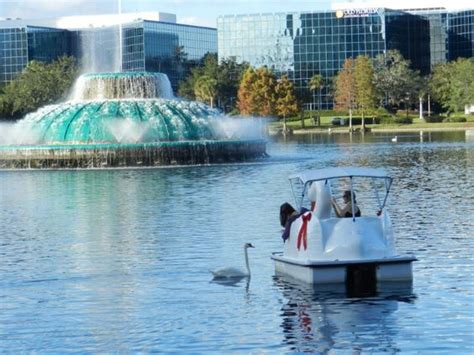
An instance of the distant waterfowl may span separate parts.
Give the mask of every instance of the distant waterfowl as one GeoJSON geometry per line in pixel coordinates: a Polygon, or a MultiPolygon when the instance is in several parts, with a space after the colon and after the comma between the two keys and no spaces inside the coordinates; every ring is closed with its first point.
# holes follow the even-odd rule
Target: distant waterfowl
{"type": "Polygon", "coordinates": [[[211,272],[213,275],[214,279],[234,279],[239,278],[250,277],[250,270],[248,257],[248,253],[247,249],[255,247],[250,243],[244,243],[244,250],[246,269],[247,271],[245,272],[239,269],[231,267],[226,267],[217,269],[211,272]]]}
{"type": "Polygon", "coordinates": [[[393,142],[397,142],[398,140],[398,136],[394,136],[391,140],[393,142]]]}
{"type": "Polygon", "coordinates": [[[331,134],[332,133],[332,129],[330,128],[328,128],[328,134],[331,134]]]}

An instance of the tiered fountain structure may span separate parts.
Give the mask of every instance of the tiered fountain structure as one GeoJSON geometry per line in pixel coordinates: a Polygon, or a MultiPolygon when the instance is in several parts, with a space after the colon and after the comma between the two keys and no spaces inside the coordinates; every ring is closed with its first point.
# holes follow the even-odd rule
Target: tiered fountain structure
{"type": "Polygon", "coordinates": [[[240,161],[264,157],[266,144],[263,139],[253,139],[231,138],[220,128],[220,122],[223,118],[218,112],[203,104],[174,98],[167,76],[163,74],[139,72],[141,73],[107,73],[82,75],[77,81],[74,94],[68,102],[46,106],[28,115],[16,124],[15,132],[22,132],[27,139],[18,139],[8,144],[0,145],[0,168],[87,168],[110,167],[152,166],[182,164],[205,164],[240,161]]]}

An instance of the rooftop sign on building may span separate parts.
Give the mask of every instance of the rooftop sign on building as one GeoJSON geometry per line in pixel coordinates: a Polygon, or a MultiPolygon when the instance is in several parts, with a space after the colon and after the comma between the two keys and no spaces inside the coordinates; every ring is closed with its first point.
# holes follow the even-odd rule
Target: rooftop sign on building
{"type": "Polygon", "coordinates": [[[355,8],[353,9],[348,9],[336,10],[336,17],[339,18],[361,17],[366,17],[377,14],[377,8],[355,8]]]}

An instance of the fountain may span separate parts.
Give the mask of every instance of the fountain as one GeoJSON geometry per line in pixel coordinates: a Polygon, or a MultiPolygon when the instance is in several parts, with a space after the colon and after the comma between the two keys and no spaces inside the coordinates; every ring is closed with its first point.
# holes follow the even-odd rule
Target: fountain
{"type": "Polygon", "coordinates": [[[70,101],[46,106],[18,121],[0,142],[0,169],[43,168],[88,168],[205,164],[241,161],[265,156],[266,141],[258,137],[250,138],[237,137],[233,134],[221,129],[224,118],[218,112],[203,104],[174,98],[167,75],[159,73],[132,72],[126,73],[103,73],[82,75],[77,81],[70,101]]]}

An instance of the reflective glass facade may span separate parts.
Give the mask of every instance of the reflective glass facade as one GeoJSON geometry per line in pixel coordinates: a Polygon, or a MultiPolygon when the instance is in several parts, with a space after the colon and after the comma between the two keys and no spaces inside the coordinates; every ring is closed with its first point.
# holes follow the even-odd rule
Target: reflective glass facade
{"type": "Polygon", "coordinates": [[[474,57],[474,10],[469,10],[450,14],[449,19],[448,31],[449,41],[449,60],[454,60],[459,57],[468,58],[474,57]]]}
{"type": "Polygon", "coordinates": [[[27,26],[28,46],[28,56],[29,60],[35,60],[49,62],[54,60],[64,55],[69,55],[71,52],[71,31],[49,28],[27,26]]]}
{"type": "Polygon", "coordinates": [[[21,72],[28,62],[28,45],[26,28],[7,28],[5,29],[0,29],[0,83],[4,82],[8,82],[12,80],[18,72],[21,72]]]}
{"type": "Polygon", "coordinates": [[[143,21],[144,37],[145,59],[145,70],[153,72],[162,72],[167,74],[175,91],[180,80],[184,79],[191,68],[197,65],[206,53],[217,53],[217,30],[212,28],[200,27],[161,22],[143,21]]]}
{"type": "MultiPolygon", "coordinates": [[[[234,58],[239,62],[248,62],[255,67],[266,66],[270,68],[278,75],[285,73],[292,79],[299,94],[307,98],[305,106],[314,108],[320,101],[323,108],[332,108],[333,102],[329,93],[333,78],[342,66],[346,58],[367,55],[372,57],[391,49],[398,49],[403,56],[411,61],[413,68],[424,74],[428,74],[433,64],[447,59],[447,12],[425,12],[433,18],[419,14],[379,8],[360,11],[339,11],[243,15],[218,17],[218,50],[220,59],[234,58]],[[321,74],[326,82],[320,96],[309,91],[308,84],[311,77],[316,74],[321,74]]],[[[466,48],[466,42],[460,46],[466,48]]]]}
{"type": "Polygon", "coordinates": [[[116,26],[101,29],[83,30],[78,33],[78,52],[83,52],[83,65],[86,72],[129,71],[146,71],[167,73],[173,87],[176,91],[179,81],[185,78],[191,68],[199,63],[206,53],[217,53],[217,33],[216,29],[167,23],[148,21],[139,21],[134,23],[127,24],[122,26],[122,62],[120,62],[120,28],[116,26]]]}
{"type": "Polygon", "coordinates": [[[430,42],[430,55],[431,69],[436,63],[441,63],[446,61],[448,57],[448,45],[447,47],[448,39],[448,13],[442,8],[431,8],[429,9],[407,10],[410,13],[421,16],[429,21],[430,33],[429,44],[430,42]]]}
{"type": "Polygon", "coordinates": [[[0,29],[0,82],[9,82],[20,72],[24,69],[29,61],[34,59],[49,62],[63,55],[72,55],[78,58],[85,71],[94,72],[121,71],[143,71],[162,72],[168,75],[174,90],[176,90],[179,82],[188,74],[190,69],[199,63],[206,53],[217,53],[217,29],[171,23],[140,20],[136,22],[126,24],[121,27],[117,26],[71,31],[51,28],[31,27],[7,29],[0,29]],[[123,44],[121,49],[119,45],[121,40],[123,44]]]}

